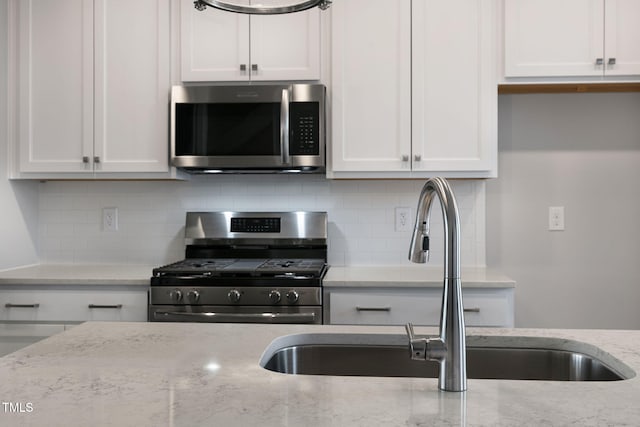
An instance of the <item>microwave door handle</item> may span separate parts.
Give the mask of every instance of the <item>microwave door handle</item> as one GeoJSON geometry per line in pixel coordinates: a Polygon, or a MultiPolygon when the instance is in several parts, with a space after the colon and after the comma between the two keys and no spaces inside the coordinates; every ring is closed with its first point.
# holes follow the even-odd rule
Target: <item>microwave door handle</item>
{"type": "Polygon", "coordinates": [[[289,145],[290,123],[289,117],[290,97],[290,93],[291,87],[282,90],[281,111],[280,134],[280,138],[282,162],[285,165],[289,165],[290,161],[289,145]]]}

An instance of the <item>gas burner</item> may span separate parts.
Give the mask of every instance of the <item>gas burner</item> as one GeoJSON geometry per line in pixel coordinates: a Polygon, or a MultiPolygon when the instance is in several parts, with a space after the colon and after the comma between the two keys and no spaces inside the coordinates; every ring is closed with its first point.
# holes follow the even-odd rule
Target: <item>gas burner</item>
{"type": "Polygon", "coordinates": [[[233,260],[222,260],[200,259],[190,259],[192,260],[187,259],[177,264],[181,264],[185,267],[190,267],[196,269],[214,269],[223,268],[233,262],[233,260]]]}

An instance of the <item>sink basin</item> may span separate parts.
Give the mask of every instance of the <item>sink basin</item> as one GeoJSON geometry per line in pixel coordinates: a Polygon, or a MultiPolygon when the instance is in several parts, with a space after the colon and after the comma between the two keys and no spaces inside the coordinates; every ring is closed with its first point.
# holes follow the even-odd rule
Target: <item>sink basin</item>
{"type": "MultiPolygon", "coordinates": [[[[578,381],[611,381],[628,379],[635,376],[635,372],[622,362],[593,345],[576,341],[555,338],[492,336],[467,336],[467,376],[471,379],[578,381]]],[[[273,341],[263,354],[260,364],[264,369],[287,374],[390,377],[415,377],[438,378],[439,365],[434,361],[423,362],[410,360],[407,339],[404,335],[357,334],[301,334],[281,337],[273,341]]]]}

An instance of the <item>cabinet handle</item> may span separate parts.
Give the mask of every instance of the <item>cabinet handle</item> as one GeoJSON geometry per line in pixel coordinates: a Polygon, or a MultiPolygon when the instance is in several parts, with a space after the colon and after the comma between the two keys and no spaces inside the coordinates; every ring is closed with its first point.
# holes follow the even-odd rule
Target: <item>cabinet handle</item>
{"type": "Polygon", "coordinates": [[[381,312],[389,312],[391,311],[391,307],[365,307],[357,306],[355,307],[358,312],[364,311],[381,312]]]}
{"type": "Polygon", "coordinates": [[[247,69],[246,64],[240,64],[240,71],[244,72],[247,69]]]}
{"type": "Polygon", "coordinates": [[[415,156],[414,154],[414,161],[419,162],[422,160],[421,156],[420,154],[416,154],[415,156]]]}
{"type": "Polygon", "coordinates": [[[597,58],[595,64],[596,65],[600,66],[603,65],[603,58],[597,58]]]}
{"type": "Polygon", "coordinates": [[[401,157],[402,162],[407,162],[409,160],[409,156],[405,154],[401,157]]]}
{"type": "Polygon", "coordinates": [[[121,309],[123,305],[122,304],[108,305],[93,304],[90,304],[89,303],[88,308],[93,309],[121,309]]]}
{"type": "Polygon", "coordinates": [[[98,156],[94,156],[94,163],[98,164],[99,162],[100,164],[100,157],[98,156]]]}
{"type": "Polygon", "coordinates": [[[616,58],[613,57],[608,59],[608,65],[615,65],[616,63],[616,58]]]}
{"type": "Polygon", "coordinates": [[[251,70],[254,71],[258,71],[258,65],[256,64],[252,64],[251,66],[251,70]]]}
{"type": "Polygon", "coordinates": [[[41,305],[39,303],[29,304],[18,304],[6,303],[5,306],[7,308],[37,308],[41,305]]]}
{"type": "Polygon", "coordinates": [[[88,164],[90,160],[89,157],[90,156],[83,156],[82,159],[83,163],[88,164]]]}
{"type": "Polygon", "coordinates": [[[480,308],[478,307],[474,307],[470,308],[464,308],[463,311],[465,312],[478,313],[480,312],[480,308]]]}

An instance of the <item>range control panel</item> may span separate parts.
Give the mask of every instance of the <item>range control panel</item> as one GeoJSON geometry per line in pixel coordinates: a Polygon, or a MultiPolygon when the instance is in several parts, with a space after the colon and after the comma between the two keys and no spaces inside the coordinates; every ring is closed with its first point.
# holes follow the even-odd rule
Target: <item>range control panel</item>
{"type": "Polygon", "coordinates": [[[231,218],[230,231],[233,232],[267,233],[279,233],[281,230],[281,218],[254,217],[250,218],[239,217],[231,218]]]}

